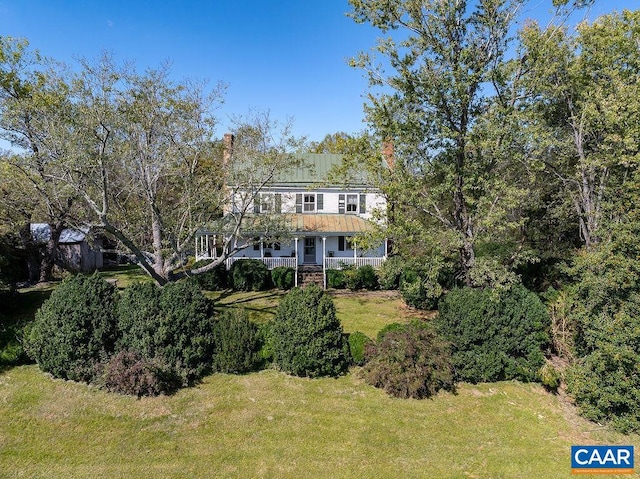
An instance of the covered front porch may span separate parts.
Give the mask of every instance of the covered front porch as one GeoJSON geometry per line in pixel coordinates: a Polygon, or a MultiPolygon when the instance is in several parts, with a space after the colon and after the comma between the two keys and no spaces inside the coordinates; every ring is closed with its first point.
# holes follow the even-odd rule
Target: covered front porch
{"type": "MultiPolygon", "coordinates": [[[[224,261],[228,270],[234,262],[246,259],[259,259],[270,269],[282,266],[296,269],[296,287],[298,283],[298,272],[304,268],[315,267],[322,270],[323,284],[326,288],[326,271],[330,269],[342,269],[346,267],[357,267],[368,265],[377,268],[386,260],[388,247],[386,239],[376,247],[368,249],[359,248],[354,240],[354,236],[371,230],[372,226],[367,221],[355,216],[324,214],[326,215],[290,215],[293,227],[286,237],[278,241],[260,236],[252,236],[252,245],[237,252],[224,261]]],[[[215,259],[220,256],[224,238],[214,232],[202,231],[196,238],[196,260],[215,259]]]]}

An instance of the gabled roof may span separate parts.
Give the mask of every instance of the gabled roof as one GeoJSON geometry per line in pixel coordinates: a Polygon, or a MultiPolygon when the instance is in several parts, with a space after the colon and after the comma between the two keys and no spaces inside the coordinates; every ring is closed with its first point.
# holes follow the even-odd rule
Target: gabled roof
{"type": "MultiPolygon", "coordinates": [[[[333,169],[342,166],[343,160],[343,155],[337,154],[326,154],[306,153],[296,155],[300,160],[300,166],[277,174],[274,178],[272,186],[305,186],[321,184],[325,186],[334,186],[335,182],[329,184],[329,176],[333,169]]],[[[352,185],[363,186],[367,186],[368,183],[365,172],[354,172],[351,176],[349,183],[352,185]]]]}

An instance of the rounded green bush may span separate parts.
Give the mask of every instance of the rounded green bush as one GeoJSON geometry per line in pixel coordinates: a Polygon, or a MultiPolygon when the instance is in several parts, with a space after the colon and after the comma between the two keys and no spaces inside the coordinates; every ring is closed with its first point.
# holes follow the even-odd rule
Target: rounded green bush
{"type": "Polygon", "coordinates": [[[327,275],[327,283],[329,288],[338,289],[344,289],[346,286],[346,284],[343,270],[333,269],[328,269],[326,273],[327,275]]]}
{"type": "Polygon", "coordinates": [[[334,304],[331,298],[315,285],[311,285],[304,289],[295,288],[282,299],[279,305],[271,333],[271,341],[273,349],[274,362],[280,369],[293,375],[314,377],[319,376],[335,376],[344,372],[348,365],[340,322],[338,321],[334,304]]]}
{"type": "Polygon", "coordinates": [[[27,349],[30,356],[35,359],[41,369],[59,378],[89,382],[96,378],[96,364],[113,354],[116,342],[117,326],[115,310],[117,298],[116,288],[106,282],[97,275],[88,276],[76,275],[62,282],[52,293],[50,297],[37,312],[27,342],[27,349]]]}
{"type": "MultiPolygon", "coordinates": [[[[208,291],[220,291],[229,287],[228,274],[225,264],[223,263],[206,272],[193,276],[194,279],[201,288],[208,291]]],[[[200,260],[193,265],[192,269],[203,267],[210,263],[213,260],[200,260]]]]}
{"type": "Polygon", "coordinates": [[[366,361],[365,352],[367,345],[374,342],[370,338],[363,333],[359,331],[352,332],[348,336],[348,340],[350,355],[352,360],[355,365],[362,366],[364,365],[366,361]]]}
{"type": "Polygon", "coordinates": [[[535,293],[529,291],[521,285],[515,285],[506,290],[498,290],[465,288],[452,290],[440,302],[436,323],[438,330],[452,345],[452,358],[459,380],[476,383],[515,379],[526,381],[536,381],[540,379],[538,374],[545,361],[543,351],[549,344],[548,330],[550,325],[550,319],[545,307],[535,293]]]}
{"type": "Polygon", "coordinates": [[[284,266],[280,266],[282,267],[277,267],[271,270],[271,277],[273,285],[280,289],[284,290],[288,290],[294,287],[295,281],[295,269],[284,266]]]}
{"type": "Polygon", "coordinates": [[[179,376],[183,384],[187,385],[200,378],[210,369],[213,352],[213,312],[211,304],[203,294],[198,286],[192,281],[182,281],[170,284],[161,289],[150,283],[133,284],[122,293],[118,306],[120,338],[118,343],[119,349],[138,351],[148,360],[159,358],[179,376]]]}
{"type": "Polygon", "coordinates": [[[407,324],[399,323],[390,323],[386,325],[378,331],[376,338],[376,342],[381,342],[385,335],[390,332],[395,331],[400,331],[404,330],[407,326],[407,324]]]}
{"type": "Polygon", "coordinates": [[[228,310],[215,322],[213,338],[214,338],[215,350],[212,363],[214,371],[225,373],[243,373],[255,370],[261,361],[259,353],[262,346],[260,339],[257,325],[249,320],[245,310],[228,310]]]}
{"type": "Polygon", "coordinates": [[[360,267],[356,270],[357,272],[359,283],[360,288],[368,290],[375,290],[379,288],[378,277],[376,271],[371,265],[365,265],[360,267]]]}
{"type": "Polygon", "coordinates": [[[234,262],[229,272],[232,282],[234,290],[241,291],[260,291],[268,289],[270,285],[271,274],[264,262],[256,259],[241,259],[234,262]]]}

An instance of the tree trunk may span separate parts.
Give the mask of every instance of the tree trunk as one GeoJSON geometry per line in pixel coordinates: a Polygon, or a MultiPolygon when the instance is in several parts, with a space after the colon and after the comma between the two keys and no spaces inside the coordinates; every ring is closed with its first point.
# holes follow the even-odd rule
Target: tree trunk
{"type": "Polygon", "coordinates": [[[53,225],[49,223],[50,233],[50,237],[43,250],[40,265],[40,271],[39,282],[44,282],[52,280],[53,276],[53,271],[58,255],[59,240],[64,227],[64,223],[57,223],[53,225]]]}

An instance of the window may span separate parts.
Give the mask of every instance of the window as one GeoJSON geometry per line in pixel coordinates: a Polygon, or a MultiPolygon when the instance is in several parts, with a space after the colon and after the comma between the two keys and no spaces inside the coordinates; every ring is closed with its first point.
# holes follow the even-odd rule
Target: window
{"type": "Polygon", "coordinates": [[[323,210],[324,206],[323,195],[322,193],[307,193],[303,194],[299,193],[300,194],[296,194],[296,213],[307,213],[319,211],[323,210]]]}
{"type": "Polygon", "coordinates": [[[314,194],[305,194],[304,196],[303,209],[304,212],[312,212],[316,210],[316,198],[314,194]]]}
{"type": "Polygon", "coordinates": [[[346,197],[346,212],[349,213],[357,213],[358,209],[358,195],[354,194],[348,194],[346,197]]]}
{"type": "Polygon", "coordinates": [[[262,194],[261,196],[260,207],[260,212],[265,213],[271,212],[273,208],[273,196],[269,194],[262,194]]]}

